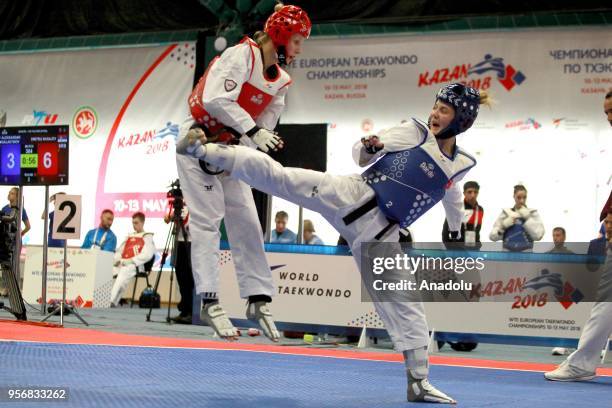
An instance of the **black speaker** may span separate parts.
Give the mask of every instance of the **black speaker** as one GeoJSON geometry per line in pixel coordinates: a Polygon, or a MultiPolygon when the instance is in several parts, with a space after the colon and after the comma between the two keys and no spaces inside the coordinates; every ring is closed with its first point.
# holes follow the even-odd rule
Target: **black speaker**
{"type": "Polygon", "coordinates": [[[278,152],[273,152],[269,155],[286,167],[296,167],[325,172],[326,171],[327,151],[327,124],[281,124],[275,129],[283,140],[285,144],[284,149],[278,152]]]}
{"type": "MultiPolygon", "coordinates": [[[[276,130],[283,139],[285,143],[285,148],[278,152],[271,152],[270,156],[282,164],[286,167],[296,167],[325,172],[326,168],[327,146],[327,124],[286,124],[277,126],[276,130]]],[[[268,195],[253,188],[253,194],[260,222],[264,233],[265,233],[269,224],[266,215],[268,199],[268,195]]]]}

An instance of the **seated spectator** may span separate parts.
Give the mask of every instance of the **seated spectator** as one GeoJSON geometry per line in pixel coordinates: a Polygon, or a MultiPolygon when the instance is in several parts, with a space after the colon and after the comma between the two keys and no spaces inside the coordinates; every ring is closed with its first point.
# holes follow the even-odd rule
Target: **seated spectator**
{"type": "Polygon", "coordinates": [[[134,232],[129,234],[119,248],[115,255],[113,275],[118,275],[111,291],[111,307],[117,307],[123,293],[130,281],[136,274],[138,267],[143,265],[152,259],[155,254],[155,247],[153,239],[153,233],[148,233],[144,231],[145,214],[138,212],[132,215],[132,221],[134,232]]]}
{"type": "Polygon", "coordinates": [[[513,251],[520,251],[533,248],[533,241],[537,241],[541,240],[544,234],[544,225],[536,209],[531,209],[526,206],[527,192],[526,188],[522,185],[516,185],[514,188],[514,197],[515,205],[511,208],[503,209],[496,221],[490,234],[490,239],[493,241],[503,240],[504,248],[513,251]]]}
{"type": "Polygon", "coordinates": [[[552,232],[554,247],[546,253],[569,254],[573,254],[574,252],[568,249],[565,245],[566,236],[566,232],[564,228],[560,227],[555,227],[552,232]]]}
{"type": "MultiPolygon", "coordinates": [[[[7,198],[9,203],[2,208],[2,215],[10,215],[12,207],[18,209],[19,205],[18,201],[19,191],[19,187],[14,187],[10,189],[7,198]]],[[[22,238],[31,228],[27,213],[24,206],[22,213],[22,222],[24,227],[21,231],[22,238]]]]}
{"type": "Polygon", "coordinates": [[[307,245],[325,245],[323,241],[316,235],[314,233],[315,231],[314,226],[311,220],[304,220],[303,225],[303,243],[307,245]]]}
{"type": "Polygon", "coordinates": [[[286,228],[286,225],[288,221],[288,214],[284,211],[278,211],[275,216],[275,222],[276,226],[274,230],[271,231],[270,243],[295,244],[297,241],[297,235],[292,231],[286,228]]]}
{"type": "Polygon", "coordinates": [[[104,209],[101,215],[99,227],[91,230],[87,233],[84,241],[82,245],[82,249],[93,249],[97,248],[105,251],[114,252],[117,244],[117,240],[115,235],[110,228],[112,226],[114,219],[114,213],[109,209],[104,209]]]}
{"type": "Polygon", "coordinates": [[[463,193],[464,197],[463,204],[463,218],[460,231],[458,237],[452,237],[449,228],[447,219],[444,220],[442,235],[442,242],[462,242],[469,246],[477,249],[481,248],[480,234],[484,212],[484,208],[477,202],[478,198],[480,186],[476,181],[467,181],[463,187],[463,193]]]}
{"type": "MultiPolygon", "coordinates": [[[[49,248],[55,247],[56,248],[63,248],[64,246],[65,240],[57,239],[52,239],[52,234],[54,222],[54,211],[50,211],[48,215],[49,219],[48,229],[47,244],[49,248]]],[[[49,202],[54,205],[58,195],[64,195],[64,192],[59,192],[54,194],[50,197],[49,202]]],[[[44,211],[41,216],[41,220],[44,220],[44,211]]]]}

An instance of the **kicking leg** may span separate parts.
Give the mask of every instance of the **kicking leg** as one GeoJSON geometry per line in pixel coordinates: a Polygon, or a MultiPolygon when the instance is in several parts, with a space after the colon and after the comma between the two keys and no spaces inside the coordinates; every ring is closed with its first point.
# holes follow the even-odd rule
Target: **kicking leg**
{"type": "Polygon", "coordinates": [[[304,207],[323,214],[329,210],[331,205],[337,207],[336,203],[327,203],[322,196],[319,187],[329,175],[321,172],[296,168],[285,168],[266,154],[244,146],[229,146],[214,144],[208,144],[203,147],[207,151],[203,160],[230,172],[231,177],[238,179],[259,190],[287,200],[304,207]]]}

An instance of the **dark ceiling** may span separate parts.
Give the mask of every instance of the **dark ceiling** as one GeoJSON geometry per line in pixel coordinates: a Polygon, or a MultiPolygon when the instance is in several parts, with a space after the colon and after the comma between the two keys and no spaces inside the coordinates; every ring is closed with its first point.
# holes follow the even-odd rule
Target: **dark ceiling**
{"type": "MultiPolygon", "coordinates": [[[[227,24],[228,10],[244,10],[232,15],[239,16],[247,33],[260,28],[273,4],[273,0],[234,0],[223,2],[219,0],[0,0],[0,40],[34,38],[180,30],[200,30],[214,32],[223,26],[217,16],[227,24]],[[250,11],[255,5],[259,5],[260,14],[250,11]]],[[[315,24],[338,22],[361,24],[404,24],[416,25],[440,21],[449,21],[469,16],[518,15],[533,13],[594,13],[611,11],[610,2],[586,0],[578,1],[539,1],[515,0],[511,1],[441,0],[358,0],[342,1],[334,0],[320,1],[307,0],[291,2],[306,9],[315,24]]]]}

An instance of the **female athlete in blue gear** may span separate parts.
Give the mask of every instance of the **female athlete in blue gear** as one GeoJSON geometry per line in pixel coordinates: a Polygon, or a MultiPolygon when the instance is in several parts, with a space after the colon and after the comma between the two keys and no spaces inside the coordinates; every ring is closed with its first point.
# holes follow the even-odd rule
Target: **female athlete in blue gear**
{"type": "Polygon", "coordinates": [[[479,105],[488,101],[487,95],[467,86],[457,83],[445,86],[438,92],[428,123],[413,119],[357,142],[353,149],[354,160],[361,166],[372,165],[361,175],[340,176],[297,168],[286,168],[261,152],[241,146],[227,146],[216,144],[206,144],[206,138],[200,134],[187,133],[189,148],[184,152],[230,172],[232,177],[243,181],[260,190],[321,213],[348,242],[375,307],[398,351],[403,353],[407,369],[408,387],[408,401],[421,402],[455,403],[455,400],[433,387],[428,381],[428,331],[423,304],[418,297],[382,299],[370,284],[373,275],[361,266],[361,257],[371,258],[373,249],[361,243],[397,242],[398,228],[409,226],[439,201],[444,205],[452,237],[458,237],[462,220],[462,194],[457,183],[476,163],[475,159],[456,145],[456,136],[470,128],[478,115],[479,105]]]}

